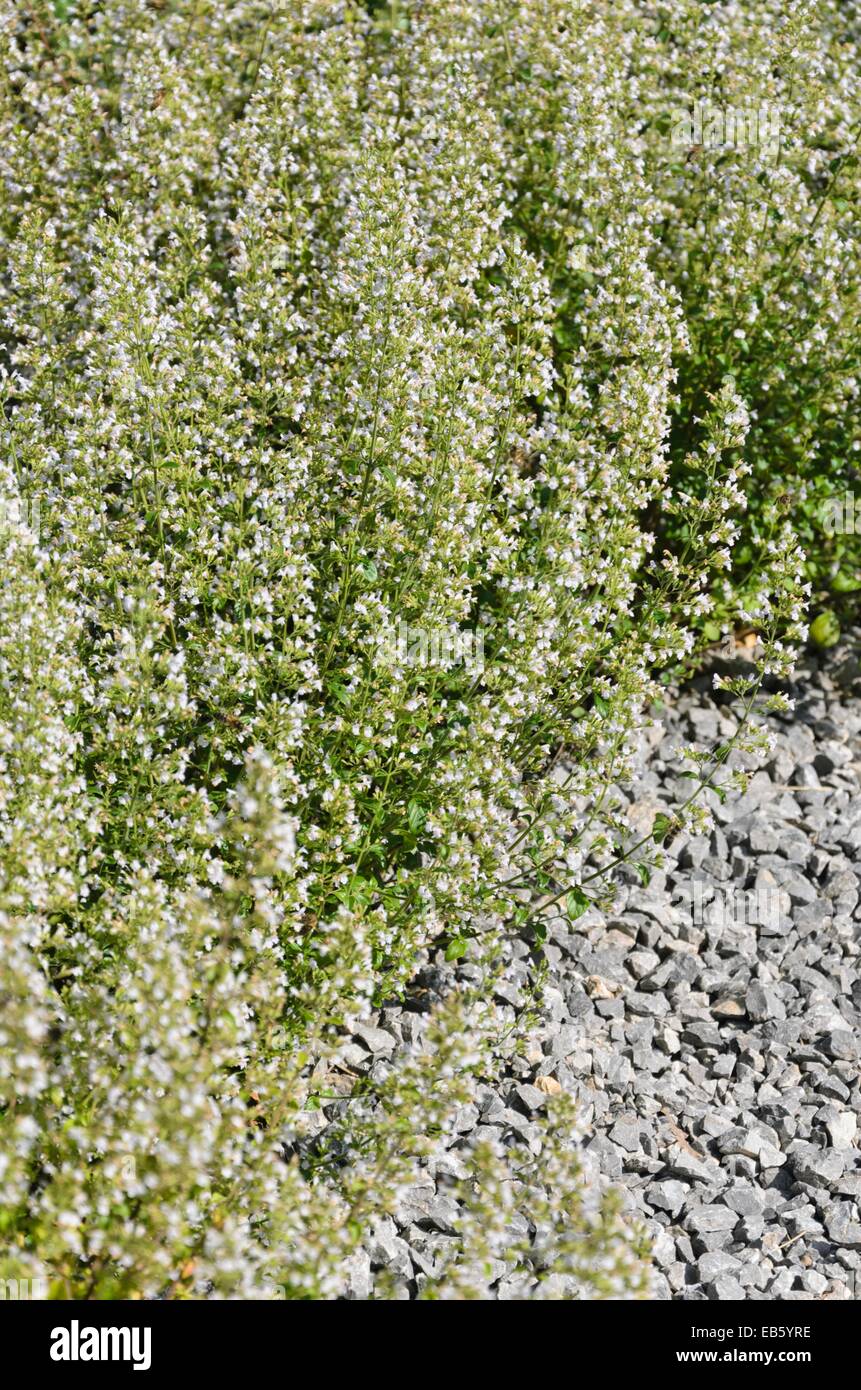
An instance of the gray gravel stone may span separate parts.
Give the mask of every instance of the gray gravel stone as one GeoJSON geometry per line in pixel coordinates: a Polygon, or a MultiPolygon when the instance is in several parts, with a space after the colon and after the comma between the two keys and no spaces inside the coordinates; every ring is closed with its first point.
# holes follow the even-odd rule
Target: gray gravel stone
{"type": "Polygon", "coordinates": [[[760,1189],[751,1184],[735,1184],[721,1194],[721,1201],[738,1217],[752,1217],[761,1215],[765,1199],[760,1189]]]}
{"type": "Polygon", "coordinates": [[[726,1206],[716,1205],[707,1205],[695,1209],[686,1219],[685,1225],[688,1230],[700,1235],[706,1233],[731,1231],[738,1223],[738,1215],[726,1206]]]}
{"type": "Polygon", "coordinates": [[[861,1250],[861,1222],[858,1218],[858,1209],[856,1204],[851,1202],[838,1202],[826,1211],[826,1225],[829,1239],[839,1246],[851,1250],[861,1250]]]}
{"type": "Polygon", "coordinates": [[[612,1142],[616,1143],[629,1152],[635,1153],[641,1148],[640,1127],[636,1121],[619,1119],[609,1132],[609,1136],[612,1142]]]}
{"type": "Polygon", "coordinates": [[[845,1162],[843,1156],[835,1150],[817,1150],[810,1144],[801,1144],[796,1147],[791,1157],[793,1173],[796,1179],[813,1187],[833,1188],[842,1176],[845,1169],[845,1162]]]}
{"type": "Polygon", "coordinates": [[[838,1149],[848,1149],[853,1143],[857,1133],[857,1119],[853,1113],[844,1111],[837,1113],[826,1120],[826,1126],[832,1146],[838,1149]]]}
{"type": "Polygon", "coordinates": [[[646,1189],[646,1196],[650,1206],[656,1210],[666,1211],[674,1216],[682,1209],[690,1193],[690,1188],[681,1181],[671,1179],[664,1181],[653,1183],[646,1189]]]}
{"type": "Polygon", "coordinates": [[[828,1057],[840,1060],[855,1061],[859,1057],[858,1039],[850,1031],[843,1029],[836,1029],[828,1032],[819,1040],[819,1044],[828,1057]]]}
{"type": "Polygon", "coordinates": [[[707,1283],[724,1275],[734,1275],[740,1266],[740,1262],[735,1256],[723,1251],[716,1251],[703,1254],[697,1262],[697,1272],[701,1283],[707,1283]]]}
{"type": "Polygon", "coordinates": [[[360,1024],[354,1026],[354,1034],[369,1051],[376,1055],[381,1054],[385,1055],[390,1054],[395,1050],[396,1040],[390,1033],[380,1028],[360,1024]]]}
{"type": "Polygon", "coordinates": [[[721,1301],[743,1301],[745,1297],[745,1290],[740,1282],[729,1275],[723,1275],[706,1285],[706,1290],[710,1298],[721,1301]]]}

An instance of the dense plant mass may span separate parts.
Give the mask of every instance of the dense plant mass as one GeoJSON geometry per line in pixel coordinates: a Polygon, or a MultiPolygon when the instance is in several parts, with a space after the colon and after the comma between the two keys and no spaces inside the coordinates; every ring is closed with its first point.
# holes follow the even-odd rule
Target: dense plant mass
{"type": "MultiPolygon", "coordinates": [[[[859,10],[853,2],[558,0],[418,0],[366,5],[338,0],[2,0],[0,145],[3,584],[0,588],[0,1231],[10,1275],[46,1268],[58,1291],[83,1296],[335,1296],[362,1235],[440,1144],[471,1085],[507,1049],[489,986],[515,927],[540,947],[544,911],[578,913],[632,846],[609,793],[660,678],[738,622],[762,636],[765,669],[779,677],[804,629],[804,580],[844,593],[858,583],[856,539],[822,526],[821,501],[852,486],[857,434],[857,173],[859,10]],[[354,1099],[326,1142],[289,1160],[352,1022],[405,989],[428,948],[475,960],[471,989],[452,999],[374,1092],[354,1099]],[[777,110],[780,143],[678,145],[678,119],[702,102],[777,110]]],[[[639,1257],[613,1209],[580,1191],[571,1116],[561,1106],[532,1165],[554,1176],[558,1202],[548,1206],[524,1170],[512,1188],[494,1151],[470,1152],[460,1252],[427,1294],[481,1297],[495,1257],[534,1273],[574,1272],[585,1296],[621,1296],[642,1286],[639,1257]],[[511,1240],[513,1211],[529,1234],[511,1240]]],[[[729,753],[693,754],[694,776],[713,781],[729,753]]],[[[732,689],[750,711],[755,683],[732,689]]]]}

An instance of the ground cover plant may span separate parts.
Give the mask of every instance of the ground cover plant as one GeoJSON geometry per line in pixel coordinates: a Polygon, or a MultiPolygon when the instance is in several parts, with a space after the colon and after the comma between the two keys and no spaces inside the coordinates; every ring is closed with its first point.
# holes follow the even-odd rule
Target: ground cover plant
{"type": "MultiPolygon", "coordinates": [[[[761,675],[779,681],[803,632],[811,584],[829,641],[832,598],[856,585],[854,536],[827,529],[820,505],[851,487],[856,439],[856,5],[575,3],[559,0],[370,4],[257,0],[31,0],[0,4],[2,491],[3,582],[0,588],[0,1229],[8,1278],[46,1269],[54,1291],[77,1297],[337,1296],[352,1253],[422,1163],[450,1137],[453,1114],[479,1078],[519,1044],[500,1023],[491,986],[516,930],[540,950],[548,911],[577,916],[610,888],[613,864],[633,857],[643,875],[675,822],[634,840],[611,795],[660,678],[741,625],[760,638],[760,676],[728,682],[748,720],[736,743],[753,748],[761,675]],[[472,962],[471,977],[371,1091],[357,1094],[313,1151],[297,1145],[357,1020],[406,991],[428,951],[472,962]],[[772,104],[780,111],[780,147],[679,145],[678,120],[703,101],[772,104]]],[[[476,1148],[460,1181],[470,1211],[455,1256],[424,1296],[482,1296],[498,1254],[536,1276],[573,1272],[584,1296],[624,1296],[647,1288],[636,1233],[579,1182],[574,1119],[561,1097],[551,1108],[544,1145],[511,1182],[501,1153],[476,1148]]],[[[730,746],[691,751],[691,818],[699,785],[721,781],[730,746]]]]}

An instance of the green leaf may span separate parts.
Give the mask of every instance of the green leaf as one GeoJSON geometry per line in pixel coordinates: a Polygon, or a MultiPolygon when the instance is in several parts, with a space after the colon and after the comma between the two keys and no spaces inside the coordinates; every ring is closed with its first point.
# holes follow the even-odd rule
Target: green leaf
{"type": "Polygon", "coordinates": [[[658,814],[655,819],[652,830],[652,838],[656,843],[661,844],[665,839],[672,825],[672,818],[664,814],[658,814]]]}
{"type": "Polygon", "coordinates": [[[826,610],[817,617],[810,627],[810,639],[816,645],[823,648],[827,648],[835,645],[840,638],[840,624],[835,614],[830,610],[826,610]]]}
{"type": "Polygon", "coordinates": [[[571,921],[576,920],[584,914],[591,905],[591,901],[581,888],[577,887],[568,892],[565,898],[565,904],[567,913],[571,921]]]}
{"type": "Polygon", "coordinates": [[[643,863],[637,863],[636,868],[642,884],[644,887],[648,887],[651,879],[651,872],[647,865],[643,863]]]}
{"type": "Polygon", "coordinates": [[[455,961],[464,956],[468,949],[468,942],[462,938],[456,938],[449,943],[445,952],[445,961],[450,962],[455,961]]]}

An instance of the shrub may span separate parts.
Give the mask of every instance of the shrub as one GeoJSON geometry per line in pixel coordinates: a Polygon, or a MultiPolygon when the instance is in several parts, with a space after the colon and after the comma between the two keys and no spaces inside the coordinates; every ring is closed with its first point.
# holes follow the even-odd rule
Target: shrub
{"type": "MultiPolygon", "coordinates": [[[[2,1074],[2,1231],[23,1268],[41,1260],[73,1295],[334,1295],[361,1237],[440,1138],[471,1077],[500,1058],[486,991],[454,999],[370,1103],[358,1098],[315,1150],[284,1159],[316,1101],[315,1081],[357,1015],[404,989],[427,948],[479,951],[488,970],[513,927],[541,943],[542,912],[560,900],[576,918],[615,862],[649,848],[632,842],[607,790],[627,772],[631,738],[663,672],[691,656],[707,622],[753,621],[765,642],[765,667],[779,677],[803,628],[801,561],[793,534],[763,478],[816,384],[813,325],[800,370],[768,366],[782,299],[757,320],[765,282],[805,270],[796,299],[843,335],[830,360],[829,419],[855,398],[841,378],[853,301],[834,260],[850,233],[831,193],[811,217],[823,162],[774,175],[787,226],[760,259],[756,291],[740,305],[715,184],[680,173],[660,132],[661,117],[688,96],[680,43],[719,44],[720,15],[672,0],[661,23],[631,3],[351,3],[33,2],[0,5],[5,79],[2,99],[4,508],[0,871],[5,1045],[19,1060],[2,1074]],[[757,353],[717,351],[734,318],[757,323],[757,353]],[[757,408],[764,390],[778,403],[771,425],[757,408]]],[[[549,1128],[540,1171],[505,1193],[500,1155],[476,1152],[460,1258],[431,1293],[486,1293],[479,1267],[504,1246],[525,1275],[573,1271],[585,1295],[637,1289],[640,1266],[610,1206],[589,1207],[564,1114],[549,1128]],[[520,1250],[503,1235],[513,1202],[529,1213],[531,1237],[520,1250]],[[550,1173],[559,1204],[541,1195],[550,1173]]],[[[768,47],[750,6],[733,6],[732,50],[741,70],[768,47]]],[[[755,165],[727,183],[735,241],[744,240],[755,165]]],[[[821,62],[848,63],[837,6],[822,6],[821,62]]],[[[793,478],[812,466],[814,430],[781,464],[793,478]]],[[[847,118],[839,102],[816,126],[843,150],[847,118]]],[[[711,783],[730,753],[725,746],[698,773],[711,783]]],[[[733,686],[750,712],[757,685],[733,686]]]]}
{"type": "Polygon", "coordinates": [[[861,553],[854,527],[842,521],[858,481],[859,401],[857,324],[859,316],[857,43],[859,7],[828,1],[701,6],[683,1],[666,5],[650,51],[642,49],[640,91],[650,93],[638,110],[648,180],[662,209],[661,235],[655,265],[681,295],[691,348],[679,361],[679,409],[670,440],[675,465],[697,437],[697,402],[731,372],[750,413],[748,509],[735,555],[732,580],[716,598],[724,612],[747,605],[771,583],[762,559],[787,515],[806,553],[806,570],[819,609],[831,594],[842,608],[851,608],[861,584],[861,553]],[[701,140],[667,154],[667,118],[699,108],[707,117],[701,140]],[[709,107],[746,118],[745,138],[709,120],[709,107]]]}

